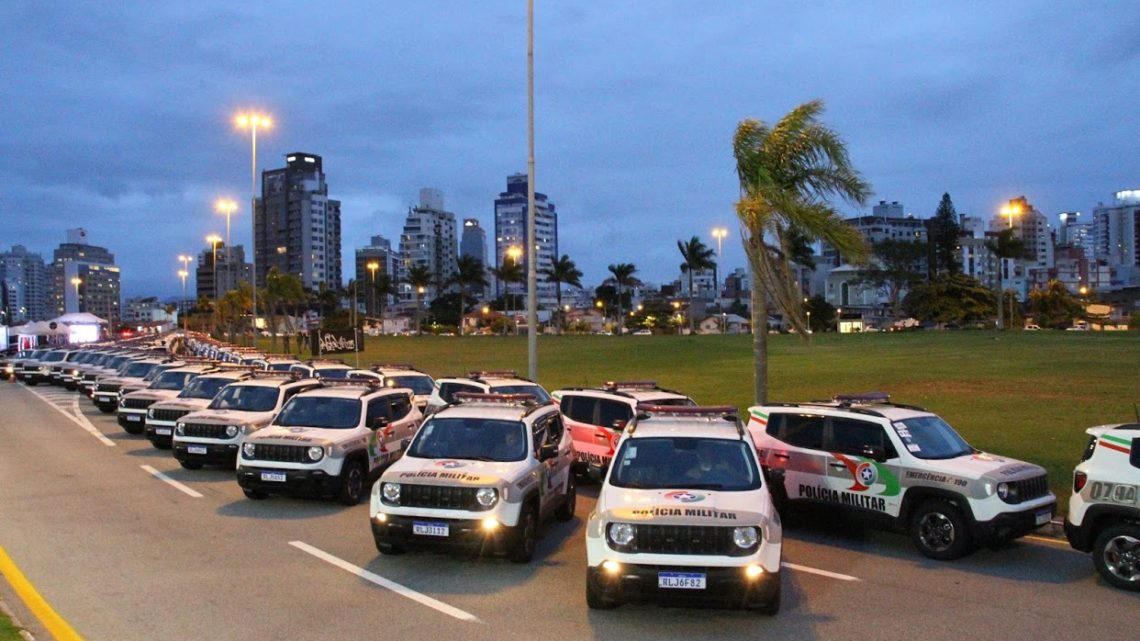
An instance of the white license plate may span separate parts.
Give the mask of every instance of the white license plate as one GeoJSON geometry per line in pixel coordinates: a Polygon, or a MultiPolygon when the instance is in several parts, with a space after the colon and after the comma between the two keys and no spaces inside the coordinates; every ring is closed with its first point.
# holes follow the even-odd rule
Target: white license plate
{"type": "Polygon", "coordinates": [[[449,525],[446,523],[432,522],[413,522],[413,534],[418,535],[445,537],[449,536],[449,525]]]}
{"type": "Polygon", "coordinates": [[[126,420],[132,422],[136,422],[140,421],[142,417],[138,415],[126,415],[126,420]]]}
{"type": "MultiPolygon", "coordinates": [[[[283,472],[261,472],[260,477],[261,481],[282,482],[286,482],[286,474],[283,472]]],[[[204,446],[202,449],[205,450],[204,446]]]]}
{"type": "Polygon", "coordinates": [[[1051,516],[1051,512],[1048,510],[1044,510],[1036,513],[1035,518],[1035,525],[1040,526],[1049,523],[1051,516]]]}
{"type": "Polygon", "coordinates": [[[701,590],[706,589],[706,575],[701,573],[660,572],[658,578],[658,587],[670,589],[690,589],[701,590]]]}
{"type": "Polygon", "coordinates": [[[172,429],[168,427],[155,427],[155,434],[157,435],[164,436],[168,436],[172,435],[172,429]]]}
{"type": "MultiPolygon", "coordinates": [[[[207,454],[208,450],[207,446],[197,445],[190,445],[186,447],[189,454],[194,454],[203,455],[207,454]]],[[[276,479],[266,479],[265,476],[271,473],[262,473],[262,480],[278,480],[276,479]]],[[[284,475],[282,472],[280,480],[284,481],[284,475]]],[[[167,433],[169,433],[169,429],[167,429],[167,433]]]]}

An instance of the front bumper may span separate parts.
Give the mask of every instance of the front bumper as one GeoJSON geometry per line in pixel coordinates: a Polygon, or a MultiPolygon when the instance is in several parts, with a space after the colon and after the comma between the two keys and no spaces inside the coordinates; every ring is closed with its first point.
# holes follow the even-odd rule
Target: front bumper
{"type": "Polygon", "coordinates": [[[666,565],[643,565],[622,563],[616,572],[610,573],[599,567],[587,567],[587,581],[591,589],[603,599],[615,603],[678,602],[732,607],[751,608],[762,606],[775,596],[780,584],[779,573],[765,572],[753,578],[749,578],[744,567],[717,567],[666,565]],[[701,589],[686,589],[659,587],[659,578],[662,573],[682,573],[704,575],[705,587],[701,589]]]}
{"type": "MultiPolygon", "coordinates": [[[[235,468],[239,447],[239,443],[202,443],[179,441],[173,443],[173,455],[179,461],[231,468],[235,468]]],[[[172,443],[172,437],[168,435],[152,435],[148,427],[147,438],[157,444],[162,438],[166,439],[165,443],[172,443]]],[[[259,477],[261,470],[256,470],[259,477]]],[[[273,485],[280,485],[279,481],[273,485]]],[[[243,483],[241,487],[247,487],[243,483]]]]}
{"type": "MultiPolygon", "coordinates": [[[[334,494],[338,491],[341,480],[339,476],[333,476],[320,469],[308,470],[250,467],[238,467],[237,472],[237,479],[240,486],[244,489],[259,491],[270,494],[313,495],[325,496],[334,494]],[[284,474],[285,481],[267,480],[266,474],[284,474]]],[[[176,456],[178,449],[176,444],[175,450],[176,456]]]]}
{"type": "Polygon", "coordinates": [[[458,552],[488,554],[501,554],[514,544],[517,536],[515,528],[499,525],[493,529],[485,529],[483,519],[464,519],[440,518],[430,515],[414,516],[380,513],[370,519],[374,539],[378,547],[393,546],[412,549],[441,549],[458,552]],[[416,534],[413,529],[416,523],[445,524],[447,528],[447,536],[416,534]]]}
{"type": "Polygon", "coordinates": [[[1000,514],[990,521],[973,523],[972,532],[975,541],[984,545],[1000,544],[1026,535],[1047,524],[1056,513],[1056,503],[1055,498],[1052,502],[1016,512],[1007,512],[1000,514]],[[1048,519],[1043,523],[1039,523],[1039,516],[1048,513],[1048,519]]]}
{"type": "Polygon", "coordinates": [[[143,428],[145,423],[145,412],[136,412],[120,409],[117,412],[117,421],[120,426],[126,429],[137,428],[143,428]]]}
{"type": "Polygon", "coordinates": [[[94,405],[101,410],[107,412],[117,409],[119,400],[118,393],[109,393],[95,392],[92,396],[92,400],[94,405]]]}

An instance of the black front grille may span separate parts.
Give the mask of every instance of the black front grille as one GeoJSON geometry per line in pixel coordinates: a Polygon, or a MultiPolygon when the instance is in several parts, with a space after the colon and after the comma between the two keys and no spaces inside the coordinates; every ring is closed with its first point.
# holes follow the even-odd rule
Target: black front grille
{"type": "Polygon", "coordinates": [[[253,458],[257,460],[262,460],[280,462],[302,463],[311,462],[306,458],[305,453],[309,446],[284,445],[274,444],[255,444],[255,450],[253,458]]]}
{"type": "MultiPolygon", "coordinates": [[[[231,438],[226,435],[226,425],[189,423],[183,424],[182,436],[191,437],[217,439],[219,440],[231,438]]],[[[172,410],[162,410],[166,412],[176,412],[181,415],[187,413],[182,411],[172,410]]],[[[177,417],[169,420],[176,420],[177,417]]],[[[156,411],[156,419],[158,418],[156,411]]]]}
{"type": "Polygon", "coordinates": [[[431,485],[401,485],[400,506],[475,511],[480,511],[488,509],[478,504],[475,497],[479,488],[471,487],[458,487],[431,485]]]}
{"type": "Polygon", "coordinates": [[[98,383],[96,387],[96,392],[117,393],[121,388],[121,384],[98,383]]]}
{"type": "Polygon", "coordinates": [[[155,409],[151,418],[157,421],[174,422],[190,412],[187,410],[163,409],[155,409]]]}
{"type": "Polygon", "coordinates": [[[145,409],[156,402],[156,399],[124,398],[120,406],[129,409],[145,409]]]}
{"type": "Polygon", "coordinates": [[[1037,477],[1011,482],[1017,489],[1018,502],[1023,502],[1032,500],[1046,495],[1049,491],[1048,481],[1046,475],[1042,475],[1037,477]]]}
{"type": "Polygon", "coordinates": [[[630,547],[630,552],[690,555],[712,555],[721,556],[748,553],[733,544],[733,527],[677,525],[660,525],[638,524],[635,528],[634,538],[630,547]]]}

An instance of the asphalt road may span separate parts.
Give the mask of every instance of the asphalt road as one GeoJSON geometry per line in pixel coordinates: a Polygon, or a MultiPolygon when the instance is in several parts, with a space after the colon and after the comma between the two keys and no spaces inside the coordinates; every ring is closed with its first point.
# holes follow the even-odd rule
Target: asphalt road
{"type": "Polygon", "coordinates": [[[208,639],[222,641],[387,638],[404,640],[561,638],[566,639],[907,639],[1136,639],[1140,595],[1108,588],[1093,570],[1091,560],[1060,541],[1027,538],[999,551],[983,550],[951,564],[926,560],[900,535],[861,529],[842,523],[799,518],[785,527],[783,610],[774,619],[739,611],[629,605],[612,611],[589,611],[584,602],[585,558],[583,525],[596,497],[597,486],[581,487],[575,521],[546,526],[534,563],[520,567],[501,559],[480,559],[421,553],[382,558],[373,547],[365,503],[351,508],[316,500],[276,498],[258,502],[245,499],[230,470],[183,470],[167,451],[154,450],[144,438],[126,435],[111,416],[100,415],[86,399],[57,388],[0,383],[0,544],[40,593],[84,639],[110,641],[208,639]]]}

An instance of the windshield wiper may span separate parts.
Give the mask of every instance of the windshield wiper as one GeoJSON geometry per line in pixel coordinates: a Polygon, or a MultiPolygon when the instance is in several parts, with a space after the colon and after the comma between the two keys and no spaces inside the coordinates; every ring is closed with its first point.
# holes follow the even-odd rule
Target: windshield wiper
{"type": "Polygon", "coordinates": [[[723,489],[723,484],[719,483],[690,483],[677,486],[682,489],[718,490],[723,489]]]}

